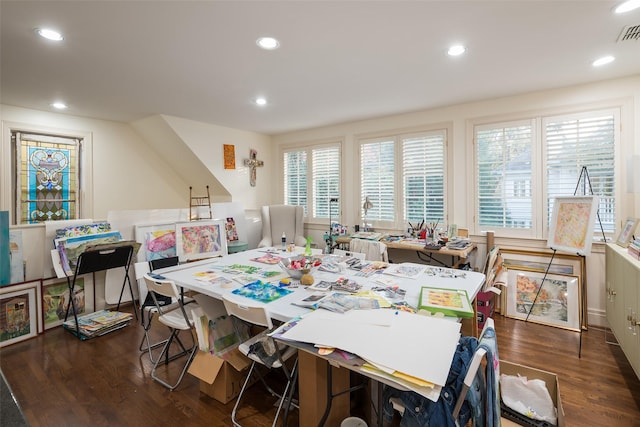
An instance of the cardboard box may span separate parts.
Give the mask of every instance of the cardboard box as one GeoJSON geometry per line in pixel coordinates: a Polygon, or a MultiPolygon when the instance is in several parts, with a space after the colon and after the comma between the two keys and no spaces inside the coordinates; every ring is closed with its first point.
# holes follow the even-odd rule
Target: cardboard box
{"type": "Polygon", "coordinates": [[[251,360],[241,354],[237,348],[225,354],[225,360],[219,357],[199,350],[189,368],[188,372],[200,379],[200,391],[215,399],[220,402],[225,404],[238,396],[247,375],[251,360]]]}
{"type": "MultiPolygon", "coordinates": [[[[518,376],[517,375],[528,377],[526,379],[540,379],[544,381],[554,404],[557,410],[557,427],[565,427],[564,411],[562,405],[558,380],[557,375],[553,373],[501,360],[500,363],[500,373],[502,374],[518,376]]],[[[507,419],[501,418],[501,425],[510,427],[519,425],[507,419]]]]}

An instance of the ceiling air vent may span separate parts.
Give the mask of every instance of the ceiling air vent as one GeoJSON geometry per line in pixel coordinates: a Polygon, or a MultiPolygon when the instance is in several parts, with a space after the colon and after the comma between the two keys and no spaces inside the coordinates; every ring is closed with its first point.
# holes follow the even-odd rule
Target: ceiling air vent
{"type": "Polygon", "coordinates": [[[638,25],[630,25],[623,28],[621,33],[617,41],[620,42],[636,40],[640,40],[640,24],[638,25]]]}

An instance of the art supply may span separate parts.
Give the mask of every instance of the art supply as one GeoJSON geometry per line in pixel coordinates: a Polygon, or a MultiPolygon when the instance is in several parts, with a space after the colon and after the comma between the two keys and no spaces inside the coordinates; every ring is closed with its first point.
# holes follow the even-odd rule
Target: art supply
{"type": "Polygon", "coordinates": [[[285,232],[282,233],[281,242],[282,248],[280,248],[284,251],[286,251],[286,236],[285,232]]]}

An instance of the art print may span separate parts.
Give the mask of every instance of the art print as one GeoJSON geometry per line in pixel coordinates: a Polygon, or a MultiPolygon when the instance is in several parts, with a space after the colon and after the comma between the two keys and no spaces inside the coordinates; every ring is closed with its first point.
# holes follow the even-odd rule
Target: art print
{"type": "Polygon", "coordinates": [[[141,250],[138,251],[137,258],[138,262],[143,261],[151,261],[159,259],[171,258],[176,256],[176,228],[175,223],[167,223],[163,224],[143,225],[136,225],[135,230],[135,240],[141,244],[141,250]]]}
{"type": "Polygon", "coordinates": [[[553,204],[553,215],[550,224],[549,235],[547,244],[549,248],[556,250],[585,256],[590,254],[593,237],[593,233],[598,206],[598,196],[585,196],[577,197],[555,197],[553,204]]]}
{"type": "Polygon", "coordinates": [[[265,303],[269,303],[293,292],[293,291],[257,280],[247,284],[241,288],[232,291],[233,294],[239,295],[265,303]]]}
{"type": "Polygon", "coordinates": [[[581,291],[578,277],[574,276],[549,274],[534,272],[511,269],[508,273],[508,283],[507,316],[552,326],[579,331],[581,322],[581,291]],[[544,285],[541,284],[544,277],[544,285]]]}
{"type": "MultiPolygon", "coordinates": [[[[581,305],[582,309],[583,328],[586,329],[587,325],[586,306],[587,308],[586,291],[586,270],[585,257],[572,254],[556,253],[551,260],[551,253],[505,249],[500,249],[500,253],[503,259],[503,266],[506,271],[513,269],[523,271],[528,271],[544,273],[548,269],[548,274],[553,274],[574,276],[578,277],[581,289],[582,301],[581,305]]],[[[509,290],[508,286],[503,289],[500,300],[500,312],[505,314],[509,290]]]]}
{"type": "Polygon", "coordinates": [[[219,256],[223,256],[227,254],[226,235],[224,223],[215,219],[214,221],[194,221],[186,223],[180,223],[176,224],[176,245],[177,255],[181,262],[219,256]]]}
{"type": "Polygon", "coordinates": [[[629,243],[632,238],[636,228],[639,221],[637,218],[628,218],[625,223],[616,241],[616,244],[622,247],[628,247],[629,243]]]}
{"type": "MultiPolygon", "coordinates": [[[[61,325],[65,319],[68,308],[70,317],[74,315],[70,303],[69,288],[67,280],[50,279],[42,281],[42,315],[45,330],[61,325]]],[[[78,316],[94,312],[94,291],[92,275],[88,274],[76,278],[73,297],[78,316]]]]}
{"type": "Polygon", "coordinates": [[[39,311],[38,298],[40,294],[40,281],[35,281],[11,286],[5,286],[0,288],[0,347],[7,346],[37,336],[41,317],[39,311]]]}

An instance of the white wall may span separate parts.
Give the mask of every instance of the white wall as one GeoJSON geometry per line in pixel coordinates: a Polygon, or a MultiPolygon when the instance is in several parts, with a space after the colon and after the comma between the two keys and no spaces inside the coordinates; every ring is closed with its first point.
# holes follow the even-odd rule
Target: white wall
{"type": "MultiPolygon", "coordinates": [[[[461,227],[471,228],[472,238],[481,245],[472,265],[481,268],[486,250],[481,230],[473,230],[473,192],[467,191],[472,185],[472,160],[471,121],[495,117],[505,118],[525,116],[529,113],[538,113],[542,111],[554,111],[563,112],[576,106],[595,108],[613,103],[624,104],[622,137],[623,153],[616,169],[620,175],[619,182],[626,181],[626,166],[623,158],[634,153],[640,153],[640,75],[628,78],[482,101],[317,128],[274,136],[273,140],[278,151],[276,162],[281,166],[282,161],[280,151],[283,146],[335,139],[344,140],[343,153],[344,158],[342,172],[341,219],[344,224],[359,224],[359,198],[355,185],[359,180],[359,171],[356,141],[359,135],[393,131],[394,132],[414,129],[435,124],[449,125],[453,129],[449,140],[450,168],[454,168],[453,176],[449,175],[450,194],[448,223],[454,223],[461,227]]],[[[604,261],[604,252],[602,244],[595,244],[592,255],[587,258],[587,274],[589,323],[605,326],[604,261]]],[[[530,240],[519,240],[496,236],[495,243],[503,247],[540,250],[546,249],[546,241],[530,240]]],[[[640,215],[640,195],[627,194],[624,190],[619,195],[621,203],[621,218],[640,215]]],[[[327,226],[308,226],[308,232],[318,243],[327,226]]],[[[280,175],[273,175],[272,184],[281,191],[282,185],[280,175]]]]}
{"type": "Polygon", "coordinates": [[[171,127],[182,140],[207,167],[215,177],[227,190],[231,194],[233,202],[241,203],[247,209],[258,209],[264,205],[270,204],[274,194],[270,178],[276,169],[273,161],[274,157],[270,137],[266,135],[169,116],[163,116],[171,127]],[[244,160],[249,158],[250,149],[257,149],[257,159],[264,161],[264,165],[257,168],[257,176],[255,188],[250,186],[250,174],[248,166],[244,166],[244,160]],[[223,156],[223,144],[234,145],[236,169],[224,169],[223,156]]]}

